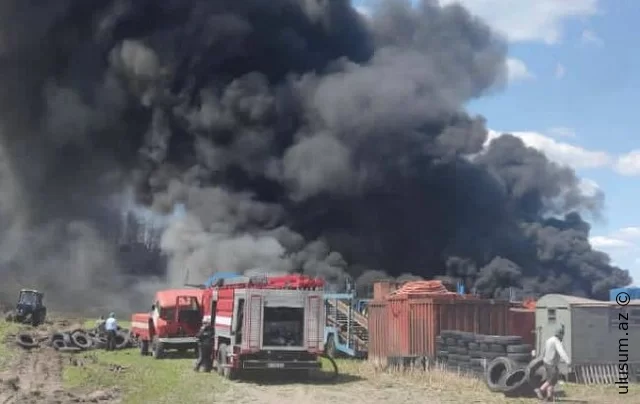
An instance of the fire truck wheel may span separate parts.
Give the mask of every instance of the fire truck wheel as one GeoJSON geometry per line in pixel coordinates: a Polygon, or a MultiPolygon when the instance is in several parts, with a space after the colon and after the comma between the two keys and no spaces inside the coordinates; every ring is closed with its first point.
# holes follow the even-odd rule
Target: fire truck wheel
{"type": "Polygon", "coordinates": [[[227,379],[231,380],[235,379],[236,373],[235,369],[229,368],[228,353],[228,346],[225,344],[220,344],[218,351],[218,365],[217,370],[220,375],[227,379]]]}
{"type": "Polygon", "coordinates": [[[152,352],[154,359],[162,359],[164,356],[164,344],[158,340],[155,336],[152,345],[152,352]]]}
{"type": "Polygon", "coordinates": [[[143,340],[139,341],[140,353],[142,356],[147,356],[149,352],[149,341],[143,340]]]}

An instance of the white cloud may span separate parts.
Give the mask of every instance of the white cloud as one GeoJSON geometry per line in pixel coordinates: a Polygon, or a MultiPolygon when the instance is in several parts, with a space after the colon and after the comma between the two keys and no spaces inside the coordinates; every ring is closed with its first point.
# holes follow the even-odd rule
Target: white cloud
{"type": "Polygon", "coordinates": [[[634,244],[628,241],[612,237],[602,236],[593,236],[589,240],[593,248],[606,250],[609,249],[622,249],[633,248],[634,244]]]}
{"type": "Polygon", "coordinates": [[[370,16],[371,18],[371,9],[368,7],[361,5],[359,6],[354,6],[355,10],[359,12],[362,15],[369,18],[370,16]]]}
{"type": "Polygon", "coordinates": [[[531,41],[552,44],[558,43],[562,37],[563,26],[567,19],[589,17],[595,15],[598,10],[597,4],[598,0],[469,0],[440,0],[441,4],[461,3],[473,13],[481,17],[497,30],[505,34],[511,42],[531,41]]]}
{"type": "Polygon", "coordinates": [[[548,128],[548,133],[553,136],[557,137],[570,138],[576,138],[576,134],[574,129],[565,127],[553,127],[549,129],[548,128]]]}
{"type": "Polygon", "coordinates": [[[593,45],[600,46],[604,45],[604,43],[602,39],[594,32],[590,30],[586,29],[582,32],[581,39],[582,43],[586,45],[593,45]]]}
{"type": "Polygon", "coordinates": [[[540,133],[527,131],[501,132],[490,130],[489,132],[488,141],[500,136],[505,133],[508,133],[519,138],[528,146],[541,151],[551,160],[559,164],[570,166],[576,169],[605,167],[612,163],[612,159],[607,153],[600,151],[592,151],[567,143],[561,142],[540,133]]]}
{"type": "MultiPolygon", "coordinates": [[[[594,236],[589,239],[593,248],[599,250],[606,252],[612,259],[613,264],[633,271],[634,267],[637,270],[640,263],[640,226],[622,228],[615,231],[610,234],[594,236]]],[[[638,276],[634,276],[636,283],[639,281],[638,276]]]]}
{"type": "Polygon", "coordinates": [[[619,157],[614,167],[617,172],[623,175],[630,176],[636,176],[640,175],[640,149],[638,150],[633,150],[630,152],[619,157]]]}
{"type": "Polygon", "coordinates": [[[594,181],[590,179],[586,178],[581,178],[580,181],[579,187],[582,194],[587,197],[591,197],[595,196],[598,192],[602,192],[600,186],[594,181]]]}
{"type": "Polygon", "coordinates": [[[561,79],[565,77],[566,73],[566,69],[564,65],[560,63],[559,62],[556,66],[555,70],[554,75],[557,79],[561,79]]]}
{"type": "Polygon", "coordinates": [[[522,60],[515,58],[508,58],[507,62],[508,78],[510,82],[531,79],[535,77],[529,70],[526,64],[522,60]]]}

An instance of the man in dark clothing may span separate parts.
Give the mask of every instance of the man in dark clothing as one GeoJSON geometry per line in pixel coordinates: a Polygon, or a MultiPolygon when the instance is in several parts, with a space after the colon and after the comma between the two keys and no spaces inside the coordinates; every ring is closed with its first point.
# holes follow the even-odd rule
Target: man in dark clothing
{"type": "Polygon", "coordinates": [[[212,357],[213,345],[214,329],[209,322],[204,322],[196,337],[198,340],[198,358],[194,367],[194,371],[199,371],[202,366],[205,372],[210,372],[212,368],[212,357]]]}

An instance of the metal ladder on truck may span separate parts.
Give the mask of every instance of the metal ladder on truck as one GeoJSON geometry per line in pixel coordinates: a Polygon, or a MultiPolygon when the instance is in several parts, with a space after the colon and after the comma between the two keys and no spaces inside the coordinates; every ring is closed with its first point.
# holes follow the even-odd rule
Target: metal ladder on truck
{"type": "Polygon", "coordinates": [[[363,307],[361,303],[366,303],[366,300],[358,301],[353,293],[345,293],[343,294],[325,294],[324,298],[325,302],[325,313],[326,321],[324,341],[325,345],[325,352],[330,356],[344,355],[357,358],[363,358],[367,356],[368,346],[368,318],[356,309],[363,307]]]}

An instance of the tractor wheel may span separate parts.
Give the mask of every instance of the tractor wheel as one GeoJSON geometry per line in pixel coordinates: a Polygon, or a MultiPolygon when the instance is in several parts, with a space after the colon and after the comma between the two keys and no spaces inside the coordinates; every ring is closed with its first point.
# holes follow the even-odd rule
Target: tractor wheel
{"type": "Polygon", "coordinates": [[[325,347],[325,353],[328,357],[333,358],[335,358],[336,354],[336,348],[335,344],[334,335],[330,334],[328,337],[327,343],[325,347]]]}
{"type": "Polygon", "coordinates": [[[164,345],[163,343],[159,341],[157,337],[153,337],[152,348],[152,354],[155,359],[162,359],[164,356],[165,352],[164,345]]]}

